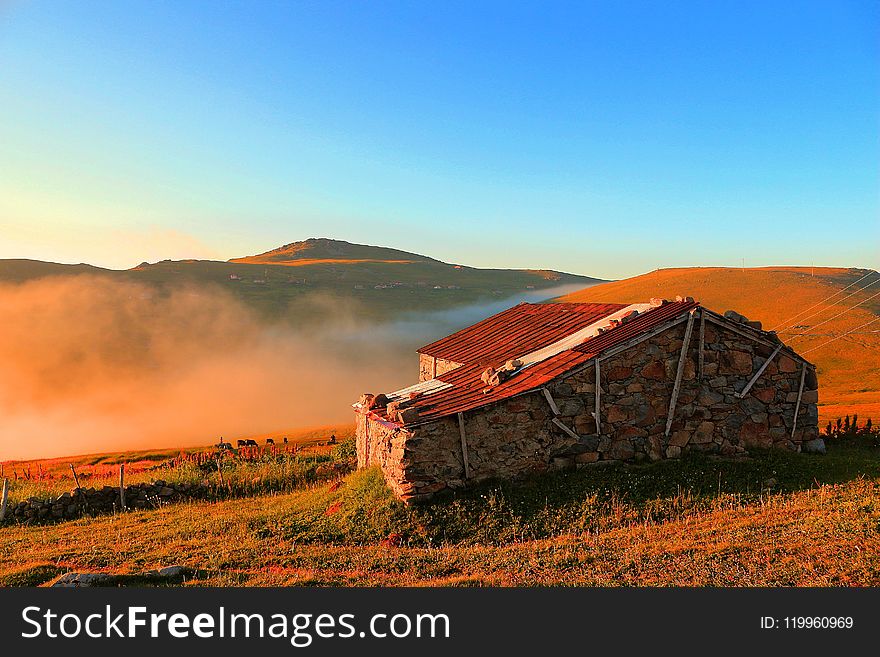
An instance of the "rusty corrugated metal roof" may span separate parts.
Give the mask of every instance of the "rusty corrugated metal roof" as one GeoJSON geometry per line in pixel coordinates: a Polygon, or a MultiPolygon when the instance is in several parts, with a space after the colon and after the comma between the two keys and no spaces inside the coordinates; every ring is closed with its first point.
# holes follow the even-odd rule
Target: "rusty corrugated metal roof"
{"type": "Polygon", "coordinates": [[[596,336],[574,348],[574,350],[595,357],[611,347],[618,345],[675,317],[698,306],[698,301],[677,301],[667,303],[637,317],[632,321],[596,336]]]}
{"type": "MultiPolygon", "coordinates": [[[[544,360],[524,368],[499,385],[487,390],[480,376],[485,366],[479,363],[470,363],[442,375],[437,378],[451,386],[415,400],[411,406],[419,410],[419,423],[474,409],[537,389],[561,375],[599,356],[604,352],[691,310],[700,304],[696,302],[682,301],[668,303],[644,313],[632,320],[589,339],[580,345],[556,354],[544,360]]],[[[613,312],[625,306],[618,304],[605,304],[613,312]]]]}
{"type": "Polygon", "coordinates": [[[419,353],[464,364],[498,365],[509,359],[517,357],[547,345],[567,336],[614,312],[624,308],[627,304],[568,303],[528,304],[522,303],[419,349],[419,353]]]}

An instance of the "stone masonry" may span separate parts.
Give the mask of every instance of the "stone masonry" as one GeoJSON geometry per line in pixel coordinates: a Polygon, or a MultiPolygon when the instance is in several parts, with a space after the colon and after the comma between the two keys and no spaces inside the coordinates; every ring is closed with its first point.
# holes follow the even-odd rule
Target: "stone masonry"
{"type": "Polygon", "coordinates": [[[734,456],[752,448],[801,450],[804,445],[818,438],[818,383],[813,366],[779,352],[742,399],[737,396],[775,349],[709,320],[705,324],[702,377],[698,376],[699,344],[695,329],[687,350],[678,398],[668,437],[666,433],[667,416],[685,332],[684,321],[600,362],[601,386],[600,413],[601,431],[597,433],[595,416],[595,360],[581,369],[561,375],[546,385],[559,414],[555,415],[542,389],[464,413],[464,419],[470,478],[465,478],[459,422],[455,414],[420,425],[403,427],[358,414],[358,466],[379,465],[393,491],[407,502],[425,500],[441,491],[458,489],[484,480],[515,478],[526,474],[611,461],[634,461],[676,458],[689,451],[734,456]],[[796,428],[792,431],[802,368],[806,368],[796,428]],[[568,429],[553,424],[554,418],[568,429]]]}
{"type": "Polygon", "coordinates": [[[423,354],[419,354],[419,380],[420,382],[432,379],[458,367],[463,364],[452,361],[423,354]]]}

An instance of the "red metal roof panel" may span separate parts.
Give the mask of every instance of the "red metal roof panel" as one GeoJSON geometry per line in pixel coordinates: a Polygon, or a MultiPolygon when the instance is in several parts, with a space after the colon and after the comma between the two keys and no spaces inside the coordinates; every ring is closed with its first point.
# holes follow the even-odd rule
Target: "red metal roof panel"
{"type": "Polygon", "coordinates": [[[498,365],[507,360],[541,348],[565,337],[625,307],[625,304],[567,303],[528,304],[522,303],[419,349],[420,353],[464,364],[498,365]]]}
{"type": "MultiPolygon", "coordinates": [[[[478,363],[471,363],[445,373],[437,378],[453,386],[414,401],[412,407],[419,409],[419,422],[428,421],[453,414],[471,410],[540,388],[562,374],[588,362],[610,348],[620,345],[698,306],[697,302],[680,301],[667,303],[644,313],[632,320],[589,339],[576,347],[559,353],[523,369],[497,386],[489,388],[482,382],[481,375],[486,365],[478,363]]],[[[624,306],[617,304],[608,304],[616,310],[624,306]]],[[[524,351],[518,351],[509,357],[521,356],[524,351]]]]}

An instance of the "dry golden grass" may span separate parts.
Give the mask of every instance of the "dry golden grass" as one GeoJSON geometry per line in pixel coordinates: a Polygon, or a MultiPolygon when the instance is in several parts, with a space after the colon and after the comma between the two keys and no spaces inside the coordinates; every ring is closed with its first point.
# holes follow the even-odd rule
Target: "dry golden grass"
{"type": "MultiPolygon", "coordinates": [[[[708,308],[717,312],[734,309],[750,318],[762,321],[766,330],[791,323],[808,327],[780,329],[780,338],[817,365],[820,381],[820,423],[847,414],[857,413],[862,417],[880,418],[880,333],[851,335],[812,351],[832,338],[875,319],[880,311],[880,298],[869,301],[862,306],[816,328],[817,337],[801,337],[797,334],[810,331],[811,327],[857,304],[880,290],[880,284],[847,299],[847,295],[877,278],[869,276],[861,283],[826,301],[830,297],[866,274],[867,270],[836,268],[769,267],[748,269],[726,268],[696,268],[664,269],[628,279],[602,284],[562,297],[559,301],[599,302],[608,301],[629,303],[643,301],[652,297],[673,298],[677,295],[692,296],[708,308]],[[788,320],[814,305],[818,305],[801,319],[788,320]]],[[[880,329],[879,322],[864,330],[880,329]]]]}
{"type": "MultiPolygon", "coordinates": [[[[25,461],[8,461],[0,463],[2,475],[10,480],[10,500],[17,502],[32,497],[44,498],[58,495],[75,488],[72,465],[82,486],[99,488],[106,485],[117,486],[120,464],[125,464],[126,482],[130,485],[162,478],[169,481],[194,481],[199,476],[196,468],[186,468],[182,471],[169,472],[167,468],[159,468],[170,461],[215,451],[214,445],[181,449],[168,448],[140,451],[84,455],[25,461]]],[[[341,442],[354,434],[354,424],[341,424],[303,429],[296,429],[249,436],[260,444],[260,448],[248,461],[259,461],[258,455],[267,449],[265,442],[267,438],[273,438],[279,451],[284,450],[283,438],[288,437],[287,449],[295,448],[299,458],[306,459],[316,456],[328,456],[335,447],[327,443],[331,436],[336,436],[341,442]]],[[[252,468],[251,478],[277,479],[278,473],[260,472],[258,468],[252,468]]],[[[226,473],[229,480],[235,473],[226,473]]]]}
{"type": "Polygon", "coordinates": [[[7,583],[45,581],[65,571],[136,573],[172,563],[189,566],[199,572],[191,584],[267,586],[290,585],[480,585],[797,586],[880,585],[880,512],[877,482],[858,481],[785,495],[770,496],[757,505],[724,507],[667,522],[635,524],[596,533],[498,545],[443,546],[438,548],[302,543],[260,529],[273,527],[302,515],[304,493],[215,503],[178,505],[154,511],[93,519],[49,527],[8,528],[0,536],[0,580],[7,583]]]}
{"type": "Polygon", "coordinates": [[[521,484],[488,488],[449,502],[408,510],[393,498],[375,468],[346,476],[343,486],[315,485],[291,492],[220,501],[177,504],[157,509],[42,526],[7,526],[0,530],[0,586],[44,584],[66,571],[135,574],[174,563],[192,568],[191,585],[450,586],[474,585],[751,586],[870,586],[880,584],[880,464],[875,447],[864,441],[858,445],[833,444],[827,457],[770,452],[742,462],[697,458],[672,462],[549,475],[521,484]],[[383,539],[393,533],[400,537],[400,548],[383,539]],[[773,475],[772,491],[764,484],[773,475]]]}

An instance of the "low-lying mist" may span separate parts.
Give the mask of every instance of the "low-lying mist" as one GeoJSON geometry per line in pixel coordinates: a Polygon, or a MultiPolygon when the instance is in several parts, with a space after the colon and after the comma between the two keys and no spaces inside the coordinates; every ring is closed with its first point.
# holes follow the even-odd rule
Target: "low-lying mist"
{"type": "MultiPolygon", "coordinates": [[[[407,317],[384,325],[361,324],[354,304],[344,307],[316,296],[309,311],[325,317],[318,332],[260,320],[252,310],[220,289],[184,288],[163,295],[148,286],[96,277],[43,278],[23,285],[0,286],[0,460],[31,458],[166,446],[190,446],[214,443],[217,439],[352,420],[351,404],[364,391],[387,391],[415,382],[418,370],[414,348],[519,301],[519,297],[461,308],[450,312],[407,317]]],[[[528,294],[534,300],[565,292],[551,290],[528,294]]]]}

